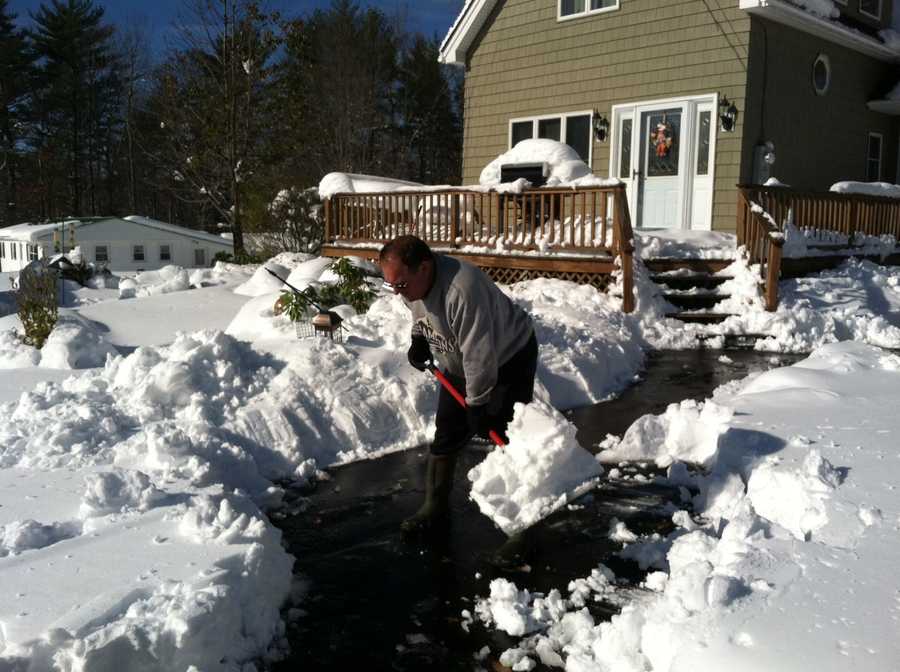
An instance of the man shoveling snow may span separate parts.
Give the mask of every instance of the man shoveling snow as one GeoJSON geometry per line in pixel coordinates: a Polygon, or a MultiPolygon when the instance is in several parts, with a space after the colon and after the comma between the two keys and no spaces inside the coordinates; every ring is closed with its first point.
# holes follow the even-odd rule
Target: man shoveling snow
{"type": "MultiPolygon", "coordinates": [[[[421,508],[402,524],[403,533],[412,535],[430,531],[447,518],[457,452],[475,435],[490,438],[501,446],[509,441],[506,430],[513,417],[516,404],[528,404],[533,400],[538,348],[532,318],[512,301],[477,267],[447,256],[433,253],[425,242],[413,236],[402,236],[385,245],[379,256],[386,284],[403,298],[413,317],[412,337],[407,359],[420,371],[431,369],[441,381],[434,439],[430,447],[425,480],[425,500],[421,508]],[[437,370],[432,363],[435,357],[444,371],[437,370]]],[[[495,557],[495,561],[505,564],[519,562],[520,538],[514,538],[495,557]]],[[[594,468],[579,473],[580,482],[599,474],[599,467],[584,453],[594,468]]],[[[473,489],[473,497],[490,517],[496,507],[484,506],[473,489]]],[[[514,525],[500,525],[508,533],[520,532],[514,525]]],[[[527,415],[520,410],[516,417],[527,415]]]]}

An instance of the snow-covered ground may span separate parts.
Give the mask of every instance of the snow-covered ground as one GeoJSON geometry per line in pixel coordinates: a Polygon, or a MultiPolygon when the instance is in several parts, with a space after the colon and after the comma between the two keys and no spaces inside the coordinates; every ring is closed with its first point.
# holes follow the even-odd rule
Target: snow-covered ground
{"type": "MultiPolygon", "coordinates": [[[[111,289],[71,289],[62,321],[42,353],[22,345],[9,331],[19,327],[15,314],[0,318],[0,662],[32,669],[240,669],[244,663],[278,655],[284,629],[279,610],[292,595],[292,558],[285,553],[266,513],[278,507],[288,482],[314,478],[321,467],[421,445],[434,429],[435,382],[406,364],[410,318],[400,299],[383,292],[364,316],[345,308],[343,343],[320,338],[297,340],[292,323],[272,310],[280,288],[263,269],[220,265],[210,271],[160,270],[111,289]]],[[[625,459],[642,446],[641,458],[672,462],[671,476],[699,493],[693,503],[698,521],[678,512],[679,537],[632,544],[635,557],[652,558],[665,574],[651,574],[646,597],[629,604],[614,622],[595,627],[577,613],[578,599],[616,587],[602,569],[532,619],[545,638],[509,656],[559,655],[574,669],[678,669],[709,654],[750,662],[772,638],[808,622],[813,634],[793,634],[799,657],[808,645],[825,669],[847,660],[897,661],[887,636],[878,647],[853,633],[867,620],[852,604],[841,627],[843,587],[860,587],[888,563],[899,514],[886,493],[897,457],[888,442],[894,428],[888,402],[896,357],[865,344],[900,348],[900,270],[853,262],[820,277],[784,283],[780,312],[767,315],[755,295],[754,270],[736,265],[732,293],[743,314],[719,329],[768,329],[764,349],[805,350],[848,338],[856,341],[820,351],[807,363],[725,389],[704,409],[687,405],[639,423],[620,442],[610,439],[604,459],[625,459]],[[750,626],[769,611],[800,609],[806,617],[778,629],[750,626]],[[827,651],[818,638],[842,627],[850,633],[827,651]],[[690,648],[689,632],[708,645],[690,648]],[[695,462],[705,470],[690,472],[680,462],[695,462]],[[790,493],[786,504],[771,494],[790,493]]],[[[494,452],[471,474],[474,500],[503,528],[511,532],[541,517],[599,473],[557,410],[608,399],[632,383],[648,347],[696,347],[697,331],[661,317],[666,306],[638,267],[638,313],[623,315],[620,298],[560,280],[532,280],[506,289],[535,317],[540,344],[539,403],[517,415],[508,449],[494,452]],[[522,459],[554,438],[552,460],[522,459]]],[[[288,254],[269,262],[299,288],[328,276],[327,261],[288,254]]],[[[896,581],[884,576],[878,593],[862,605],[897,617],[896,581]]],[[[500,586],[513,613],[521,611],[511,586],[500,586]]]]}

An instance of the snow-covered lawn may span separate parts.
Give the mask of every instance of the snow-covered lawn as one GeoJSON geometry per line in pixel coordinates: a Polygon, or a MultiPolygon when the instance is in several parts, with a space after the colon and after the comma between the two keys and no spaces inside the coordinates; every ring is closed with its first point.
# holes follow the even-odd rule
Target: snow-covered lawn
{"type": "MultiPolygon", "coordinates": [[[[31,669],[240,669],[244,663],[279,654],[284,629],[279,610],[291,597],[293,563],[266,513],[279,505],[287,482],[314,478],[321,467],[422,445],[433,430],[435,382],[406,364],[410,316],[399,299],[383,292],[365,316],[344,308],[344,342],[296,338],[292,323],[272,311],[279,287],[263,270],[220,265],[214,270],[147,274],[122,288],[73,291],[59,328],[41,353],[21,345],[8,331],[18,325],[15,314],[0,318],[0,664],[18,663],[31,669]]],[[[734,292],[745,324],[768,329],[763,348],[805,350],[848,337],[858,341],[820,351],[803,366],[780,370],[723,390],[702,410],[689,404],[635,425],[621,442],[610,439],[604,459],[640,458],[672,462],[671,477],[694,492],[695,520],[680,512],[675,536],[633,544],[635,557],[652,558],[665,574],[651,574],[646,594],[610,624],[592,625],[574,607],[595,589],[616,589],[602,570],[567,597],[529,617],[543,637],[509,656],[560,655],[571,669],[671,669],[698,660],[701,669],[718,669],[705,654],[747,670],[773,636],[792,637],[796,656],[814,655],[824,669],[849,662],[898,660],[887,633],[878,647],[855,632],[867,623],[863,607],[896,617],[898,581],[886,572],[875,595],[843,614],[843,589],[857,579],[862,592],[896,554],[897,508],[888,494],[899,457],[888,441],[897,424],[888,409],[897,387],[896,357],[861,342],[900,348],[898,270],[851,262],[841,270],[788,285],[780,313],[765,314],[751,290],[752,269],[737,268],[734,292]],[[779,616],[781,628],[753,625],[779,616]],[[842,627],[848,635],[824,645],[842,627]],[[688,473],[680,460],[703,466],[688,473]]],[[[514,530],[559,506],[553,494],[578,489],[584,456],[557,410],[592,403],[614,395],[631,384],[649,347],[696,347],[696,332],[663,318],[664,304],[638,268],[638,313],[624,316],[618,298],[560,280],[534,280],[507,289],[535,317],[540,345],[540,404],[516,417],[508,450],[491,454],[471,475],[475,501],[505,529],[514,530]],[[552,461],[520,459],[556,438],[552,461]]],[[[328,274],[325,261],[286,254],[269,262],[299,288],[328,274]]],[[[512,586],[497,585],[512,614],[525,610],[512,586]]]]}

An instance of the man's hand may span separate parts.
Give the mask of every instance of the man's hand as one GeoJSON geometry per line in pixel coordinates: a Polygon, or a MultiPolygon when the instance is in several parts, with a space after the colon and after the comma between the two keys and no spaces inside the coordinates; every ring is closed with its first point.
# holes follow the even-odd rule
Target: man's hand
{"type": "Polygon", "coordinates": [[[425,371],[429,363],[434,359],[427,340],[424,336],[418,335],[414,335],[412,339],[411,345],[408,351],[408,360],[411,365],[420,371],[425,371]]]}

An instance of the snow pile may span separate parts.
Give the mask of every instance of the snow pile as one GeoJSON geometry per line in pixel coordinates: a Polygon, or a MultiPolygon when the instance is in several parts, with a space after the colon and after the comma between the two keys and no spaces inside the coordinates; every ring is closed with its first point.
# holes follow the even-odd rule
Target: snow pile
{"type": "Polygon", "coordinates": [[[318,187],[318,192],[321,199],[328,199],[338,193],[377,193],[392,192],[402,188],[413,189],[424,186],[418,183],[377,176],[336,172],[332,172],[325,175],[321,180],[318,187]]]}
{"type": "Polygon", "coordinates": [[[635,231],[635,239],[636,253],[643,258],[669,258],[734,259],[736,252],[736,235],[729,233],[708,231],[672,230],[635,231]]]}
{"type": "Polygon", "coordinates": [[[142,297],[188,290],[191,286],[189,273],[183,267],[172,265],[167,265],[158,270],[141,272],[137,274],[133,281],[135,285],[135,296],[142,297]]]}
{"type": "Polygon", "coordinates": [[[603,186],[619,184],[618,179],[602,180],[593,176],[589,167],[572,147],[564,143],[548,139],[528,139],[520,142],[514,147],[493,160],[482,170],[479,180],[481,186],[493,186],[501,184],[501,168],[504,164],[541,163],[545,164],[544,175],[547,187],[573,186],[603,186]]]}
{"type": "Polygon", "coordinates": [[[145,473],[133,470],[113,469],[109,471],[90,474],[85,478],[85,491],[79,511],[80,518],[91,518],[116,513],[123,513],[130,510],[143,511],[150,509],[165,498],[164,493],[156,487],[145,473]]]}
{"type": "MultiPolygon", "coordinates": [[[[657,570],[646,576],[644,593],[631,600],[608,622],[598,623],[572,600],[529,594],[506,582],[491,586],[491,596],[475,607],[480,618],[518,636],[533,633],[503,654],[504,664],[530,670],[537,661],[571,670],[780,669],[890,669],[900,655],[893,620],[882,615],[894,612],[897,584],[892,571],[900,557],[893,532],[900,515],[894,491],[897,456],[891,430],[900,396],[900,357],[861,343],[826,345],[802,363],[725,385],[705,404],[734,410],[723,433],[721,412],[707,418],[697,416],[695,407],[668,409],[666,423],[638,423],[629,450],[641,444],[640,454],[664,464],[674,459],[703,463],[707,471],[691,476],[679,462],[669,469],[674,483],[688,483],[695,492],[693,516],[682,510],[672,514],[677,529],[664,539],[655,534],[630,544],[621,555],[633,558],[655,556],[657,570]],[[688,423],[701,426],[693,431],[697,441],[685,440],[682,428],[688,423]],[[710,454],[709,435],[718,435],[717,448],[710,454]]],[[[603,455],[615,459],[625,446],[603,455]]]]}
{"type": "Polygon", "coordinates": [[[273,272],[286,280],[290,273],[290,269],[280,264],[270,261],[265,264],[259,266],[254,273],[252,277],[245,282],[234,289],[234,293],[241,295],[255,297],[264,294],[269,294],[275,292],[279,292],[285,288],[284,284],[272,275],[269,271],[273,272]]]}
{"type": "Polygon", "coordinates": [[[0,369],[12,369],[36,366],[40,363],[41,354],[39,350],[22,342],[20,337],[15,329],[0,330],[0,369]]]}
{"type": "Polygon", "coordinates": [[[514,417],[508,429],[509,445],[494,449],[483,461],[469,472],[468,477],[472,484],[470,496],[484,515],[488,516],[509,536],[530,526],[595,486],[602,469],[590,453],[584,450],[577,441],[575,427],[548,404],[537,400],[527,405],[517,404],[514,417]]]}
{"type": "Polygon", "coordinates": [[[787,258],[800,258],[814,256],[849,255],[850,254],[876,256],[883,258],[896,252],[896,240],[893,235],[885,234],[878,236],[867,235],[860,231],[855,232],[852,237],[840,232],[814,228],[799,228],[794,225],[790,215],[784,225],[785,243],[783,247],[783,255],[787,258]]]}
{"type": "Polygon", "coordinates": [[[830,187],[830,191],[838,193],[855,194],[893,198],[900,198],[900,185],[898,185],[882,182],[866,182],[842,181],[834,184],[830,187]]]}
{"type": "Polygon", "coordinates": [[[115,357],[118,353],[96,326],[75,313],[60,314],[57,322],[40,351],[41,355],[40,366],[48,368],[65,369],[77,369],[99,367],[104,365],[108,356],[115,357]]]}

